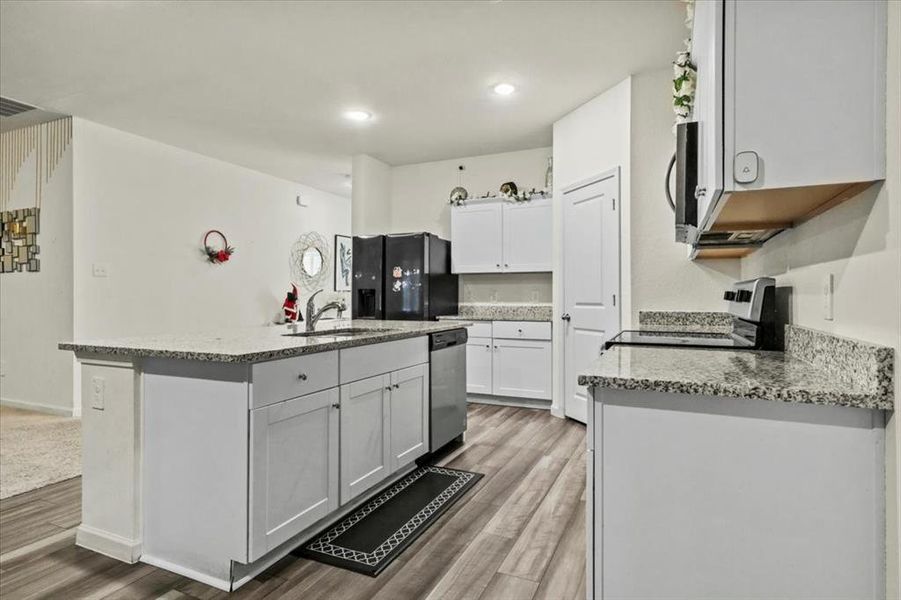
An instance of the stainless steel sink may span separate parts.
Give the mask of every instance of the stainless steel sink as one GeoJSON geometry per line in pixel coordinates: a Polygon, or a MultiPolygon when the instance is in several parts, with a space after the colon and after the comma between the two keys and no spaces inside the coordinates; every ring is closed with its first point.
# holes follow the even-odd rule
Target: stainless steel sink
{"type": "Polygon", "coordinates": [[[351,327],[349,328],[343,328],[328,330],[323,330],[308,332],[299,332],[282,334],[286,337],[344,337],[362,334],[386,332],[396,331],[389,328],[369,328],[351,327]]]}

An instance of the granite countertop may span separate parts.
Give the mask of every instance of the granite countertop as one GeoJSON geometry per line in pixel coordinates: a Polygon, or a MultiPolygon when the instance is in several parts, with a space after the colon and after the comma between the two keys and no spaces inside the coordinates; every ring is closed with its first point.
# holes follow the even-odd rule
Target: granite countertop
{"type": "Polygon", "coordinates": [[[893,406],[893,356],[891,349],[789,325],[786,334],[788,352],[701,349],[640,346],[612,346],[579,375],[578,384],[615,389],[722,396],[806,404],[831,405],[891,410],[893,406]],[[830,348],[835,348],[836,354],[830,358],[830,348]]]}
{"type": "Polygon", "coordinates": [[[458,314],[438,317],[440,320],[513,321],[552,321],[552,305],[548,303],[459,303],[458,314]]]}
{"type": "MultiPolygon", "coordinates": [[[[249,363],[397,340],[457,329],[469,324],[460,322],[360,320],[333,320],[316,325],[321,334],[314,337],[287,337],[282,334],[291,332],[287,325],[263,326],[204,333],[169,334],[126,338],[76,341],[59,343],[59,348],[86,354],[151,358],[162,358],[237,363],[249,363]],[[370,330],[347,336],[329,335],[329,330],[344,329],[350,327],[370,330]]],[[[299,323],[295,331],[304,332],[304,323],[299,323]]]]}

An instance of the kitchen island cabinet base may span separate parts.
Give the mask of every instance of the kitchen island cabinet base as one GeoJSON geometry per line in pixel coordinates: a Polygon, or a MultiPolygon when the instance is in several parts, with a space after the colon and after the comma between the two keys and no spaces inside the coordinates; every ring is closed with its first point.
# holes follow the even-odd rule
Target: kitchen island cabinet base
{"type": "Polygon", "coordinates": [[[590,598],[691,598],[702,599],[825,598],[884,598],[885,575],[884,504],[884,414],[881,410],[645,391],[593,388],[593,402],[589,403],[587,492],[588,544],[587,566],[590,598]]]}

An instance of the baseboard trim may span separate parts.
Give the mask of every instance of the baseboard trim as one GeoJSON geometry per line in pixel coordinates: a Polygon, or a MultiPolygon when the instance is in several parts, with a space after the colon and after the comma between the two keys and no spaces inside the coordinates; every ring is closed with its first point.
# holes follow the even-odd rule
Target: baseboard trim
{"type": "Polygon", "coordinates": [[[494,405],[524,408],[530,408],[547,410],[551,410],[551,401],[547,400],[538,400],[534,399],[484,395],[478,394],[467,394],[467,400],[469,403],[494,405]]]}
{"type": "Polygon", "coordinates": [[[140,558],[141,562],[181,575],[226,592],[232,591],[231,581],[220,578],[155,557],[151,555],[144,554],[140,558]]]}
{"type": "Polygon", "coordinates": [[[71,408],[66,408],[53,405],[25,401],[8,398],[0,398],[0,405],[9,407],[35,411],[59,416],[72,417],[80,416],[71,408]]]}
{"type": "Polygon", "coordinates": [[[81,524],[76,531],[76,545],[118,560],[131,564],[138,562],[142,555],[142,545],[141,541],[132,540],[107,532],[81,524]]]}

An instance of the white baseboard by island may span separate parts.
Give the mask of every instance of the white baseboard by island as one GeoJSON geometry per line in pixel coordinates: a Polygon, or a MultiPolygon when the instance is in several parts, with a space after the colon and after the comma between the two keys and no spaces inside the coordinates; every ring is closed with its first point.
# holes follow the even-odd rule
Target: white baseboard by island
{"type": "Polygon", "coordinates": [[[76,545],[118,560],[132,564],[142,558],[142,541],[128,539],[81,524],[76,531],[76,545]]]}

